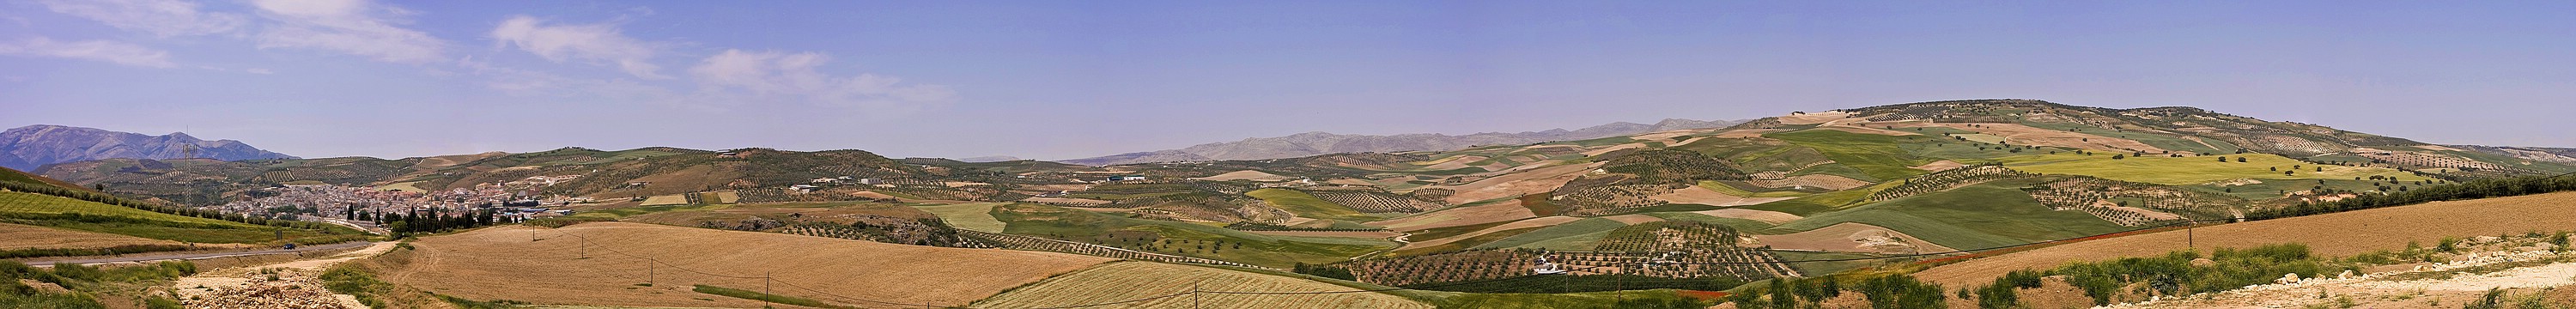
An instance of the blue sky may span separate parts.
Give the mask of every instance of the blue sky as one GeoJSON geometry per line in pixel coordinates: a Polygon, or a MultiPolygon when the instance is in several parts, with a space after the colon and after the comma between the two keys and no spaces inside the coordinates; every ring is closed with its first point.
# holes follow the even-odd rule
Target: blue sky
{"type": "Polygon", "coordinates": [[[2436,143],[2575,147],[2576,116],[2576,22],[2576,1],[2513,3],[2160,1],[1930,2],[1441,2],[761,1],[600,2],[267,0],[0,0],[0,126],[58,124],[157,134],[184,130],[197,137],[234,139],[293,155],[399,157],[583,146],[612,150],[656,145],[697,148],[863,149],[893,156],[1075,158],[1311,131],[1359,134],[1515,132],[1667,118],[1744,119],[1806,111],[1949,99],[2026,98],[2102,107],[2194,106],[2264,119],[2309,122],[2436,143]]]}

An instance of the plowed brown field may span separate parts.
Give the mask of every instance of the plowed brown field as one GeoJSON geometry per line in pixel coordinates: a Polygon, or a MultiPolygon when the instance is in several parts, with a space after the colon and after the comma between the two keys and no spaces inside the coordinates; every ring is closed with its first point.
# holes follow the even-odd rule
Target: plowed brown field
{"type": "MultiPolygon", "coordinates": [[[[2251,247],[2265,244],[2302,243],[2323,256],[2345,256],[2374,251],[2401,249],[2410,241],[2429,246],[2445,237],[2490,236],[2511,233],[2576,230],[2576,191],[2549,194],[2434,203],[2201,227],[2194,230],[2197,246],[2203,250],[2218,247],[2251,247]]],[[[2053,267],[2068,262],[2149,256],[2185,249],[2186,231],[2179,230],[2074,243],[1971,260],[1934,268],[1915,274],[1922,279],[1954,287],[1981,284],[2012,270],[2053,267]]]]}

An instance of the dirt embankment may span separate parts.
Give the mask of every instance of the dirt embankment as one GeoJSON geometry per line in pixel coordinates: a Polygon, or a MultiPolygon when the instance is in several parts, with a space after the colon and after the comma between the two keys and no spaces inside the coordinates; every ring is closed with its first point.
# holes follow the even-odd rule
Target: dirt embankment
{"type": "Polygon", "coordinates": [[[173,286],[183,304],[191,308],[369,308],[352,296],[335,294],[326,289],[318,277],[323,270],[333,265],[386,252],[394,248],[396,243],[382,242],[358,250],[321,258],[215,270],[177,279],[173,286]]]}
{"type": "Polygon", "coordinates": [[[586,223],[557,229],[517,226],[496,227],[459,234],[422,238],[410,262],[385,272],[382,279],[430,292],[479,300],[508,300],[545,304],[675,307],[757,307],[759,302],[691,292],[693,284],[757,290],[769,282],[771,293],[860,306],[871,304],[843,297],[898,303],[960,305],[1052,276],[1107,262],[1107,258],[1044,252],[914,246],[770,233],[728,231],[632,223],[586,223]]]}
{"type": "Polygon", "coordinates": [[[1982,284],[2007,272],[2018,269],[2052,267],[2068,262],[2151,256],[2186,249],[2187,237],[2202,250],[2218,247],[2247,248],[2266,244],[2301,243],[2323,256],[2346,256],[2374,251],[2402,249],[2410,242],[2429,245],[2443,238],[2576,229],[2576,212],[2567,211],[2567,205],[2576,204],[2576,191],[2536,195],[2434,203],[2202,227],[2187,231],[2178,230],[2074,243],[1971,260],[1934,268],[1915,274],[1922,279],[1952,286],[1982,284]]]}

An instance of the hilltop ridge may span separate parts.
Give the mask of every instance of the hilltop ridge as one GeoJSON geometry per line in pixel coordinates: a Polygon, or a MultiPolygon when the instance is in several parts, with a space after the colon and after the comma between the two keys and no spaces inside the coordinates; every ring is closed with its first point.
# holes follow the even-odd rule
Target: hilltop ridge
{"type": "Polygon", "coordinates": [[[1239,141],[1200,144],[1180,149],[1127,153],[1107,156],[1065,160],[1059,162],[1088,165],[1110,165],[1186,161],[1225,160],[1253,160],[1287,158],[1336,153],[1426,151],[1444,151],[1483,145],[1501,145],[1600,138],[1663,131],[1722,127],[1743,122],[1728,120],[1707,121],[1684,119],[1666,119],[1653,124],[1618,122],[1573,130],[1557,129],[1515,133],[1490,132],[1461,135],[1426,133],[1386,135],[1361,135],[1339,134],[1318,131],[1275,137],[1247,138],[1239,141]]]}
{"type": "Polygon", "coordinates": [[[195,157],[230,161],[235,160],[288,158],[296,157],[259,149],[235,140],[202,140],[182,132],[156,136],[91,128],[54,125],[30,125],[0,132],[0,167],[22,170],[33,170],[48,164],[115,158],[159,159],[182,158],[188,154],[187,146],[196,146],[195,157]]]}

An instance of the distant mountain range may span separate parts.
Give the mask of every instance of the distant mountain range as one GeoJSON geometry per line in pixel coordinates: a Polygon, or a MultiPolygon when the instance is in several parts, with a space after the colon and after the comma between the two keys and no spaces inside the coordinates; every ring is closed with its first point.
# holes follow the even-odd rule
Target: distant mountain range
{"type": "Polygon", "coordinates": [[[186,145],[194,145],[196,149],[194,157],[232,161],[237,160],[291,158],[295,157],[259,149],[238,141],[230,140],[202,140],[181,132],[155,136],[90,128],[50,125],[31,125],[0,132],[0,167],[31,171],[48,164],[116,158],[167,159],[188,157],[186,145]]]}
{"type": "Polygon", "coordinates": [[[1667,119],[1654,124],[1619,122],[1574,130],[1555,129],[1535,132],[1505,133],[1492,132],[1461,135],[1429,134],[1371,135],[1350,135],[1321,132],[1311,132],[1279,137],[1248,138],[1240,141],[1202,144],[1181,149],[1129,153],[1090,158],[1063,160],[1058,162],[1088,165],[1110,165],[1163,162],[1217,160],[1256,160],[1300,157],[1336,153],[1369,152],[1438,151],[1461,149],[1481,145],[1505,145],[1601,138],[1673,130],[1725,127],[1744,122],[1739,120],[1706,121],[1683,119],[1667,119]]]}

